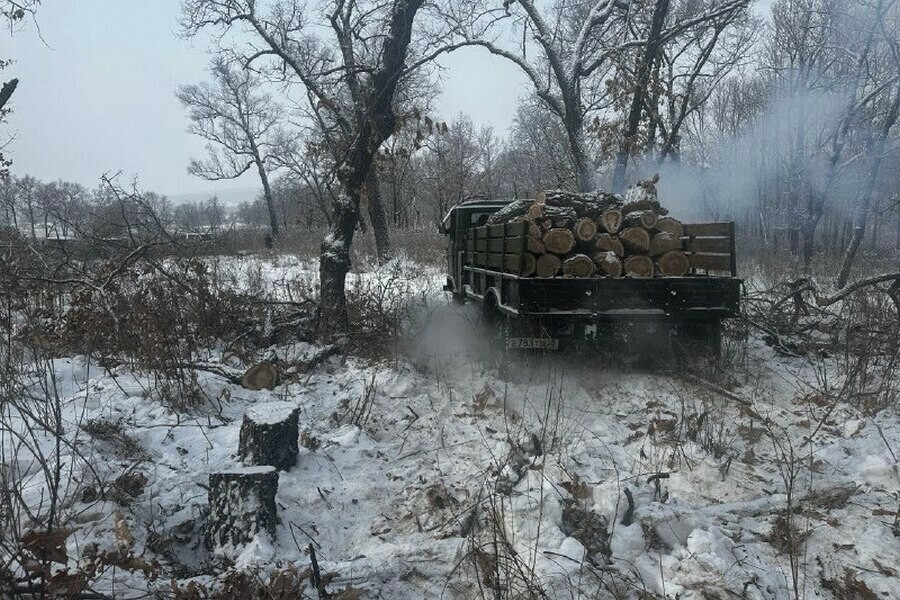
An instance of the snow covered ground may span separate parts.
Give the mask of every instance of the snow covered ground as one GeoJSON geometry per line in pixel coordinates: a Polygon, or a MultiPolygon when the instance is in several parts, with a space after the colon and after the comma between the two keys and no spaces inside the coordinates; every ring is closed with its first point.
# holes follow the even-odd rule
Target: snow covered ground
{"type": "MultiPolygon", "coordinates": [[[[78,491],[63,511],[70,522],[64,553],[73,572],[106,553],[106,568],[97,568],[97,589],[115,597],[169,594],[193,581],[211,588],[228,569],[256,572],[263,581],[292,562],[301,571],[310,564],[307,547],[312,543],[330,591],[351,587],[367,598],[495,597],[495,587],[519,592],[505,597],[594,598],[899,598],[900,428],[896,404],[872,415],[863,413],[858,403],[836,395],[842,376],[834,360],[785,357],[751,336],[744,355],[721,372],[663,373],[606,367],[594,358],[567,355],[522,360],[502,373],[488,358],[471,307],[452,306],[440,293],[440,271],[401,261],[394,269],[351,276],[351,286],[380,284],[390,271],[423,298],[428,318],[403,359],[377,362],[335,357],[313,371],[269,390],[249,391],[213,373],[201,373],[199,383],[212,402],[192,414],[174,412],[157,396],[152,378],[120,367],[107,371],[79,356],[52,360],[68,444],[60,450],[64,481],[78,491]],[[247,408],[267,401],[287,401],[301,408],[301,455],[295,468],[279,474],[277,504],[280,521],[274,541],[263,535],[247,547],[207,551],[202,544],[209,472],[236,466],[240,422],[247,408]],[[130,569],[112,560],[115,554],[136,558],[130,569]]],[[[315,281],[315,266],[282,257],[273,262],[244,258],[220,265],[222,269],[258,274],[258,283],[287,297],[315,281]]],[[[24,458],[13,468],[35,506],[46,497],[46,476],[24,458]]],[[[311,345],[298,343],[273,349],[284,361],[301,361],[317,352],[311,345]]],[[[48,437],[37,441],[49,453],[54,441],[48,437]]]]}

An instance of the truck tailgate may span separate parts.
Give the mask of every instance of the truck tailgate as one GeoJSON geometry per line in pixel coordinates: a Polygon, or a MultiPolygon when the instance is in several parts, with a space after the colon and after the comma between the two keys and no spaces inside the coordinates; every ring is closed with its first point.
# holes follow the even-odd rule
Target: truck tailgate
{"type": "Polygon", "coordinates": [[[738,314],[741,280],[736,277],[681,277],[642,279],[594,278],[588,279],[562,278],[518,278],[518,310],[520,314],[548,315],[558,314],[609,317],[622,316],[676,314],[685,317],[732,317],[738,314]]]}

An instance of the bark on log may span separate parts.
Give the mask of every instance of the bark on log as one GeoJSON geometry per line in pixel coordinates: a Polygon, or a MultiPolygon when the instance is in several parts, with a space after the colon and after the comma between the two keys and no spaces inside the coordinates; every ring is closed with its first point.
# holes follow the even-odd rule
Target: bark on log
{"type": "Polygon", "coordinates": [[[633,211],[626,214],[623,218],[623,227],[642,227],[648,230],[654,229],[656,226],[659,218],[657,213],[652,210],[645,210],[641,211],[633,211]]]}
{"type": "Polygon", "coordinates": [[[559,271],[561,265],[561,261],[559,257],[550,253],[539,256],[536,261],[535,273],[537,277],[555,277],[559,271]]]}
{"type": "Polygon", "coordinates": [[[615,194],[600,191],[587,193],[571,193],[558,190],[546,192],[546,205],[556,207],[567,207],[582,216],[598,217],[604,210],[620,207],[623,203],[622,197],[615,194]]]}
{"type": "Polygon", "coordinates": [[[658,262],[659,271],[663,276],[674,277],[680,277],[686,275],[690,268],[690,261],[686,254],[678,250],[672,250],[659,257],[658,262]]]}
{"type": "Polygon", "coordinates": [[[595,247],[598,251],[609,252],[613,252],[616,256],[620,257],[624,256],[624,248],[621,240],[616,236],[609,234],[599,234],[595,241],[595,247]]]}
{"type": "Polygon", "coordinates": [[[546,251],[543,241],[538,237],[533,236],[529,235],[526,243],[527,247],[527,251],[533,254],[538,255],[544,254],[546,251]]]}
{"type": "Polygon", "coordinates": [[[546,205],[543,208],[544,219],[550,219],[554,224],[554,226],[562,226],[569,227],[573,225],[581,215],[578,211],[570,207],[562,207],[546,205]]]}
{"type": "Polygon", "coordinates": [[[237,549],[250,542],[259,532],[265,532],[274,538],[276,527],[276,510],[275,497],[278,486],[278,473],[273,466],[260,466],[233,469],[209,474],[209,513],[205,536],[205,541],[208,548],[213,549],[230,546],[237,549]]]}
{"type": "Polygon", "coordinates": [[[652,278],[654,274],[654,265],[653,260],[646,256],[637,255],[632,256],[625,260],[624,265],[624,272],[631,277],[640,278],[652,278]]]}
{"type": "Polygon", "coordinates": [[[620,234],[619,237],[626,249],[636,252],[648,252],[650,245],[650,235],[646,229],[635,227],[625,228],[620,234]]]}
{"type": "Polygon", "coordinates": [[[612,277],[622,277],[622,264],[620,258],[613,252],[605,252],[601,251],[594,254],[592,258],[594,262],[602,272],[612,277]]]}
{"type": "Polygon", "coordinates": [[[527,217],[532,220],[536,221],[542,219],[544,216],[543,207],[543,203],[535,202],[528,207],[527,212],[527,217]]]}
{"type": "Polygon", "coordinates": [[[583,217],[576,222],[574,231],[576,239],[582,242],[591,242],[597,234],[597,225],[594,220],[588,217],[583,217]]]}
{"type": "Polygon", "coordinates": [[[623,217],[621,210],[617,209],[609,209],[602,212],[599,219],[604,230],[611,234],[616,234],[621,229],[623,217]]]}
{"type": "Polygon", "coordinates": [[[543,237],[543,241],[546,251],[552,253],[559,255],[563,255],[572,251],[576,243],[575,237],[571,230],[559,227],[555,227],[546,232],[543,237]]]}
{"type": "Polygon", "coordinates": [[[563,274],[581,278],[591,277],[594,274],[596,267],[592,259],[586,255],[582,254],[576,254],[563,261],[562,268],[563,274]]]}
{"type": "Polygon", "coordinates": [[[533,253],[525,252],[524,257],[523,266],[521,275],[525,277],[529,277],[535,274],[536,266],[536,258],[533,253]]]}
{"type": "Polygon", "coordinates": [[[684,232],[682,222],[672,217],[664,216],[659,218],[656,225],[656,229],[661,232],[669,233],[679,238],[684,236],[684,232]]]}
{"type": "Polygon", "coordinates": [[[529,200],[516,200],[491,215],[487,220],[487,224],[494,224],[511,222],[520,217],[526,216],[529,208],[532,202],[529,200]]]}
{"type": "Polygon", "coordinates": [[[681,239],[670,233],[663,232],[657,234],[652,237],[649,250],[649,254],[652,256],[658,256],[674,250],[681,250],[682,246],[681,239]]]}
{"type": "Polygon", "coordinates": [[[299,435],[299,407],[289,402],[271,402],[251,406],[245,413],[240,431],[239,442],[239,456],[244,463],[251,466],[270,465],[280,470],[288,470],[296,465],[299,449],[298,441],[299,435]]]}

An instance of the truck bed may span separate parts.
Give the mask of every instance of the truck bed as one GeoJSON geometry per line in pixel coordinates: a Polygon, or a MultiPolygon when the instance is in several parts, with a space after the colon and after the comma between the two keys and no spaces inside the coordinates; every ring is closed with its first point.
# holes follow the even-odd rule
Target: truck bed
{"type": "Polygon", "coordinates": [[[527,231],[521,222],[472,228],[466,235],[466,246],[462,257],[465,294],[480,300],[493,293],[499,310],[514,316],[553,316],[577,318],[636,318],[675,315],[681,318],[716,319],[738,316],[741,280],[736,277],[733,223],[685,224],[682,246],[691,263],[690,273],[685,277],[617,278],[601,275],[585,278],[559,276],[550,278],[521,277],[527,231]]]}

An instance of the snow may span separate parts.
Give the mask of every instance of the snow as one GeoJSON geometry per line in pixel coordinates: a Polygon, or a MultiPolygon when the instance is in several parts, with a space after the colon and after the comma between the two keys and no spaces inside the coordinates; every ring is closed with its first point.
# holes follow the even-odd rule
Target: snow
{"type": "Polygon", "coordinates": [[[247,418],[256,423],[270,425],[285,422],[298,407],[297,403],[280,401],[278,402],[268,402],[250,406],[246,411],[247,418]]]}
{"type": "MultiPolygon", "coordinates": [[[[778,517],[788,506],[782,464],[762,421],[769,419],[777,428],[776,441],[792,440],[799,455],[796,526],[808,534],[800,559],[806,598],[833,598],[822,578],[841,580],[848,566],[878,597],[895,598],[900,549],[892,527],[900,480],[894,452],[900,449],[900,422],[895,405],[873,415],[841,399],[832,412],[803,400],[819,383],[816,373],[835,365],[779,355],[752,337],[745,365],[723,374],[730,392],[748,400],[744,406],[672,374],[618,370],[589,357],[535,358],[501,376],[492,360],[485,360],[471,307],[454,307],[439,295],[440,271],[401,261],[388,268],[350,275],[351,286],[380,285],[397,269],[427,299],[432,315],[413,345],[413,358],[371,363],[355,358],[329,363],[272,391],[250,392],[211,373],[198,373],[200,387],[219,402],[190,414],[177,414],[163,403],[150,376],[119,367],[106,372],[82,357],[54,358],[55,384],[61,398],[67,443],[63,450],[63,478],[80,491],[98,483],[107,491],[123,473],[142,472],[149,480],[141,493],[125,505],[111,497],[93,500],[77,492],[66,509],[72,533],[66,541],[72,567],[88,543],[114,550],[123,524],[134,538],[129,550],[170,568],[179,561],[187,572],[150,581],[139,571],[109,570],[94,587],[120,598],[168,590],[169,579],[210,583],[209,568],[226,555],[232,568],[270,573],[276,562],[308,566],[307,545],[314,544],[322,572],[337,573],[331,589],[351,585],[368,590],[373,598],[477,597],[479,582],[471,566],[472,546],[502,534],[514,554],[551,597],[600,597],[601,579],[669,598],[792,598],[789,556],[769,542],[778,517]],[[300,432],[319,443],[302,445],[297,467],[280,475],[276,501],[280,521],[274,540],[261,534],[244,547],[210,554],[201,545],[209,472],[263,473],[273,467],[240,467],[236,455],[242,415],[276,420],[295,408],[300,410],[300,432]],[[563,505],[574,499],[582,509],[608,518],[611,556],[603,569],[591,564],[584,541],[564,532],[563,505]],[[140,453],[88,432],[87,422],[105,422],[135,442],[140,453]],[[366,422],[349,422],[347,409],[368,393],[374,405],[366,422]],[[688,435],[690,416],[704,414],[712,428],[688,435]],[[634,523],[623,526],[626,487],[634,495],[634,523]],[[822,499],[836,487],[853,490],[846,502],[822,499]],[[169,540],[166,553],[155,551],[151,531],[169,540]],[[576,498],[563,484],[582,482],[587,493],[576,498]],[[647,478],[664,472],[658,491],[647,478]],[[725,449],[717,456],[709,450],[719,440],[725,449]],[[506,493],[496,491],[500,479],[510,482],[506,493]]],[[[15,448],[15,437],[3,434],[3,456],[18,459],[6,467],[21,484],[24,498],[39,507],[48,485],[31,457],[54,450],[51,436],[37,438],[30,448],[15,448]]],[[[281,256],[260,269],[260,286],[286,299],[294,285],[312,285],[318,275],[314,264],[281,256]]],[[[283,361],[310,356],[318,349],[305,342],[274,348],[283,361]]],[[[246,273],[261,267],[247,258],[222,260],[218,269],[246,273]]]]}

